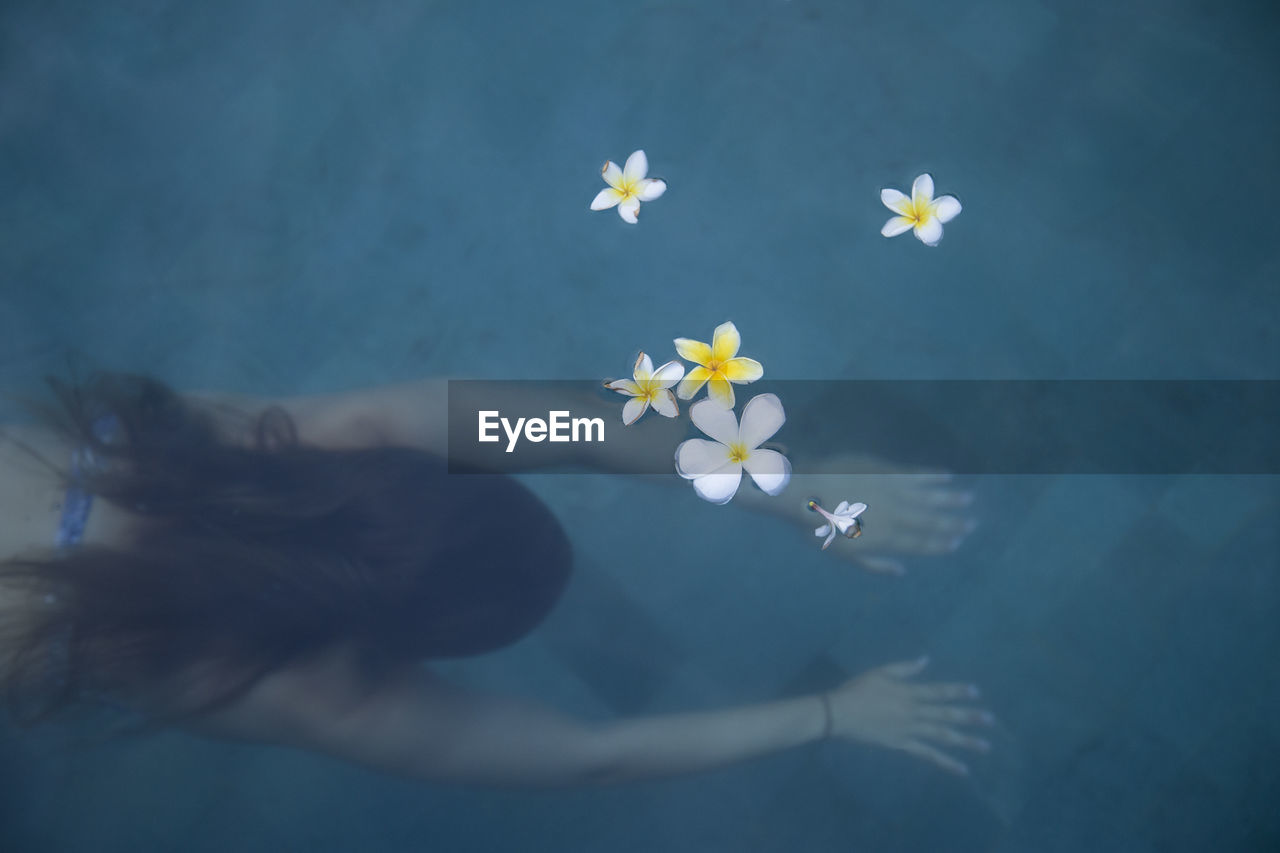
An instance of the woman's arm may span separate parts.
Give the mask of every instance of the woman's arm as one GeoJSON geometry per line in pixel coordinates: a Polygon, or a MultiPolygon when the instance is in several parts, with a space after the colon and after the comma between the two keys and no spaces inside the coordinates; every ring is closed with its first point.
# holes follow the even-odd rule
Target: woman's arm
{"type": "Polygon", "coordinates": [[[412,668],[386,683],[360,706],[342,717],[318,720],[308,743],[296,744],[374,768],[416,778],[471,783],[539,787],[619,783],[706,771],[818,740],[824,733],[824,713],[820,700],[808,697],[714,711],[634,718],[598,724],[585,723],[528,701],[462,690],[412,668]]]}
{"type": "Polygon", "coordinates": [[[333,449],[354,449],[377,445],[391,445],[419,449],[461,463],[484,465],[493,460],[490,444],[483,453],[474,441],[478,411],[492,408],[499,398],[504,409],[544,415],[556,409],[571,412],[573,417],[602,419],[605,425],[607,442],[540,444],[538,459],[539,465],[572,466],[605,473],[650,473],[674,469],[674,451],[687,432],[686,421],[651,415],[626,428],[621,419],[623,398],[612,399],[587,383],[475,383],[432,379],[344,392],[273,399],[221,393],[194,392],[187,397],[216,409],[222,406],[249,415],[275,405],[289,414],[303,443],[333,449]],[[450,411],[455,415],[454,428],[464,428],[466,434],[449,446],[450,411]]]}
{"type": "Polygon", "coordinates": [[[228,409],[240,415],[253,415],[270,407],[280,407],[291,417],[303,443],[333,449],[356,449],[378,444],[390,444],[416,448],[442,455],[447,451],[447,380],[430,379],[415,382],[349,391],[275,398],[233,393],[198,391],[185,393],[188,399],[213,410],[228,409]]]}
{"type": "Polygon", "coordinates": [[[904,684],[910,673],[882,668],[829,693],[710,711],[633,718],[603,723],[584,723],[536,704],[460,689],[414,666],[399,667],[368,681],[353,655],[335,655],[304,667],[270,676],[235,705],[208,718],[203,728],[210,733],[303,748],[382,771],[424,780],[530,787],[575,786],[625,782],[701,772],[821,740],[828,735],[901,749],[960,773],[964,766],[924,742],[983,750],[986,743],[956,731],[953,726],[988,722],[981,712],[949,704],[967,693],[967,686],[904,684]]]}
{"type": "MultiPolygon", "coordinates": [[[[821,521],[806,509],[806,498],[818,497],[834,505],[841,500],[859,500],[871,506],[864,520],[867,535],[855,543],[837,542],[837,555],[873,571],[901,574],[905,568],[893,555],[939,556],[955,551],[976,525],[969,508],[974,496],[953,486],[945,474],[903,467],[833,448],[834,455],[813,467],[828,473],[796,473],[783,496],[771,497],[746,483],[734,499],[734,505],[781,516],[810,531],[821,521]]],[[[191,395],[200,401],[227,404],[238,411],[252,413],[276,404],[290,413],[305,443],[342,450],[385,443],[413,447],[444,456],[448,455],[449,408],[467,412],[487,407],[487,401],[466,398],[481,386],[436,379],[350,392],[274,400],[224,395],[191,395]]],[[[674,473],[674,449],[687,436],[687,418],[668,419],[649,413],[633,426],[623,427],[620,417],[622,397],[593,393],[586,382],[581,389],[555,383],[511,383],[501,388],[503,402],[528,411],[566,409],[578,416],[604,418],[610,439],[604,444],[543,444],[541,449],[560,448],[561,456],[539,455],[539,461],[608,473],[648,473],[669,471],[672,486],[683,483],[674,473]]],[[[465,457],[468,442],[458,442],[451,461],[484,464],[485,460],[465,457]]]]}

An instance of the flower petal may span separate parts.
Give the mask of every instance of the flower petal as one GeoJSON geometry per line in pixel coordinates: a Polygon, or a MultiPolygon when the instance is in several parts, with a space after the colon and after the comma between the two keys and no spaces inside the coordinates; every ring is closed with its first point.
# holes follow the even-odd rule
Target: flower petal
{"type": "Polygon", "coordinates": [[[689,411],[690,418],[694,425],[709,437],[725,446],[739,441],[739,430],[738,421],[732,409],[724,407],[712,400],[702,400],[692,406],[689,411]]]}
{"type": "Polygon", "coordinates": [[[776,451],[765,449],[756,449],[743,461],[742,465],[761,489],[770,495],[776,495],[785,489],[791,478],[791,466],[786,457],[776,451]]]}
{"type": "Polygon", "coordinates": [[[653,365],[651,359],[642,350],[638,356],[633,371],[633,376],[637,382],[648,380],[652,377],[653,371],[653,365]]]}
{"type": "Polygon", "coordinates": [[[914,227],[914,221],[904,216],[900,216],[889,219],[881,229],[882,236],[892,237],[906,232],[914,227]]]}
{"type": "Polygon", "coordinates": [[[623,182],[630,183],[635,183],[645,178],[648,172],[647,156],[643,150],[637,150],[628,157],[622,171],[623,182]]]}
{"type": "Polygon", "coordinates": [[[659,390],[650,398],[652,407],[657,413],[665,417],[674,418],[678,416],[678,407],[675,396],[670,390],[659,390]]]}
{"type": "Polygon", "coordinates": [[[961,212],[962,208],[960,202],[953,196],[947,195],[935,199],[933,203],[933,214],[937,217],[940,222],[944,223],[948,222],[961,212]]]}
{"type": "Polygon", "coordinates": [[[604,383],[604,387],[631,396],[637,396],[643,394],[643,391],[637,383],[630,379],[619,379],[604,383]]]}
{"type": "Polygon", "coordinates": [[[779,430],[786,420],[784,409],[778,397],[771,393],[754,396],[744,407],[740,426],[738,430],[738,438],[748,449],[755,449],[770,438],[779,430]]]}
{"type": "Polygon", "coordinates": [[[624,195],[617,190],[612,188],[607,187],[601,190],[593,200],[590,206],[592,210],[603,210],[611,208],[619,202],[624,195]]]}
{"type": "Polygon", "coordinates": [[[649,405],[649,398],[638,396],[630,399],[625,405],[622,414],[622,418],[624,425],[629,425],[633,423],[641,417],[647,409],[649,405]]]}
{"type": "Polygon", "coordinates": [[[679,381],[684,375],[684,366],[678,361],[672,360],[657,368],[652,374],[652,380],[656,387],[661,388],[667,388],[679,381]]]}
{"type": "Polygon", "coordinates": [[[934,184],[931,175],[926,173],[917,177],[913,183],[912,190],[912,202],[917,211],[923,206],[927,205],[932,201],[934,190],[934,184]]]}
{"type": "Polygon", "coordinates": [[[705,476],[722,468],[730,462],[728,448],[723,444],[703,439],[688,439],[678,446],[675,453],[676,474],[686,479],[694,479],[701,476],[705,476]]]}
{"type": "Polygon", "coordinates": [[[738,490],[741,480],[741,466],[737,463],[731,463],[719,471],[697,478],[693,482],[695,492],[704,499],[715,504],[722,505],[730,501],[738,490]]]}
{"type": "Polygon", "coordinates": [[[915,235],[924,243],[929,246],[934,246],[939,242],[943,235],[943,227],[938,217],[930,217],[915,227],[915,235]]]}
{"type": "Polygon", "coordinates": [[[836,507],[833,512],[833,514],[839,514],[845,511],[849,507],[848,501],[842,500],[836,507]]]}
{"type": "Polygon", "coordinates": [[[820,549],[826,551],[831,544],[835,537],[836,533],[834,529],[828,530],[827,537],[820,549]]]}
{"type": "Polygon", "coordinates": [[[763,367],[758,361],[744,357],[737,357],[729,360],[721,365],[721,372],[728,380],[738,383],[748,383],[760,379],[763,375],[763,367]]]}
{"type": "Polygon", "coordinates": [[[618,211],[621,218],[628,223],[633,224],[637,223],[637,218],[640,202],[636,197],[632,196],[618,205],[618,211]]]}
{"type": "Polygon", "coordinates": [[[830,524],[823,524],[823,525],[815,529],[815,536],[821,537],[827,535],[831,530],[830,524]]]}
{"type": "Polygon", "coordinates": [[[720,373],[716,373],[708,382],[708,398],[725,409],[733,409],[735,402],[735,395],[731,384],[720,373]]]}
{"type": "Polygon", "coordinates": [[[615,189],[621,189],[622,183],[623,173],[622,169],[611,161],[607,160],[602,168],[602,175],[604,179],[609,185],[615,189]]]}
{"type": "Polygon", "coordinates": [[[677,390],[678,398],[687,400],[694,397],[712,375],[711,371],[704,367],[698,366],[689,371],[680,383],[677,390]]]}
{"type": "Polygon", "coordinates": [[[680,357],[700,365],[707,365],[712,359],[712,349],[708,344],[690,339],[684,338],[676,338],[673,343],[680,357]]]}
{"type": "Polygon", "coordinates": [[[636,191],[637,195],[641,200],[646,202],[654,200],[658,198],[664,194],[667,188],[666,182],[661,179],[645,179],[640,181],[638,189],[636,191]]]}
{"type": "Polygon", "coordinates": [[[711,347],[712,357],[715,361],[723,362],[735,357],[740,347],[740,335],[733,322],[726,322],[716,327],[714,331],[711,347]]]}
{"type": "Polygon", "coordinates": [[[900,215],[906,216],[910,214],[912,209],[911,200],[901,192],[895,189],[889,188],[881,189],[881,199],[883,204],[891,210],[900,215]]]}

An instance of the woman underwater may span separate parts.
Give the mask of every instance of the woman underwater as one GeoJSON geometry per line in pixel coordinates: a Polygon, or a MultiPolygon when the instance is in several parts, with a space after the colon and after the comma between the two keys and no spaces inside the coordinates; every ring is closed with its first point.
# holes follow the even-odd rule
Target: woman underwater
{"type": "Polygon", "coordinates": [[[106,373],[81,386],[52,383],[57,401],[43,426],[9,427],[0,443],[0,689],[17,720],[39,722],[82,700],[104,699],[127,706],[155,723],[180,725],[200,733],[311,750],[380,770],[426,780],[521,786],[561,786],[620,782],[702,771],[829,738],[899,749],[956,773],[966,772],[954,749],[986,751],[987,743],[966,730],[990,723],[990,715],[963,703],[977,695],[969,685],[913,683],[923,661],[883,666],[823,693],[710,711],[588,722],[516,699],[470,692],[432,675],[424,661],[491,652],[515,641],[537,626],[557,601],[571,571],[571,546],[552,512],[516,480],[499,474],[447,475],[442,382],[273,401],[221,395],[179,395],[155,380],[106,373]]]}

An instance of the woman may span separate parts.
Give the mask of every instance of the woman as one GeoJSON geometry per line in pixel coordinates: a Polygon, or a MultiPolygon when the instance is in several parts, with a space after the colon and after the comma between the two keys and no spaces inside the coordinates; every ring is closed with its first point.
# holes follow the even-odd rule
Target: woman
{"type": "Polygon", "coordinates": [[[715,711],[588,723],[513,699],[470,693],[432,676],[422,661],[491,651],[514,641],[536,626],[555,603],[571,571],[570,545],[551,512],[515,480],[494,474],[448,474],[441,460],[447,427],[442,382],[277,402],[213,395],[181,396],[150,379],[105,374],[80,388],[53,383],[58,400],[47,427],[13,428],[0,451],[0,684],[15,716],[38,721],[79,700],[101,698],[129,706],[154,720],[217,735],[318,751],[381,770],[429,780],[536,786],[608,783],[702,771],[829,737],[905,750],[957,774],[966,768],[945,749],[986,750],[986,743],[962,729],[991,722],[988,714],[956,703],[977,695],[968,685],[911,684],[924,662],[883,666],[826,693],[715,711]]]}

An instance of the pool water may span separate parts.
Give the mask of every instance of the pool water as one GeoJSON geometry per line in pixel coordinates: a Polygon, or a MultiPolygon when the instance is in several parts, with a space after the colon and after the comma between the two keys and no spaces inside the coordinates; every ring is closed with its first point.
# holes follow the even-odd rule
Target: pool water
{"type": "MultiPolygon", "coordinates": [[[[1267,4],[1140,0],[1085,4],[1036,0],[577,2],[35,2],[16,1],[0,10],[0,374],[12,392],[73,363],[151,372],[176,385],[272,394],[316,392],[431,376],[489,379],[594,379],[624,375],[638,348],[666,361],[673,337],[704,339],[730,318],[771,379],[1280,379],[1280,259],[1268,203],[1280,181],[1280,18],[1267,4]],[[881,188],[905,189],[923,172],[964,205],[936,247],[882,234],[881,188]],[[638,147],[670,188],[629,226],[613,211],[590,212],[605,158],[620,163],[638,147]]],[[[598,718],[761,700],[831,685],[848,673],[929,651],[937,678],[977,681],[1000,721],[992,751],[961,781],[899,756],[828,743],[704,776],[609,790],[544,794],[466,790],[389,779],[312,756],[193,739],[179,733],[86,746],[65,731],[5,731],[0,743],[0,846],[14,850],[729,850],[1261,850],[1280,844],[1278,689],[1269,669],[1280,640],[1276,477],[1185,473],[1165,476],[967,476],[979,529],[951,556],[907,559],[904,578],[874,576],[819,551],[807,530],[699,501],[685,485],[580,474],[529,478],[571,531],[579,570],[565,601],[541,631],[506,652],[447,668],[452,676],[598,718]],[[616,530],[638,517],[660,534],[622,550],[616,530]]]]}

